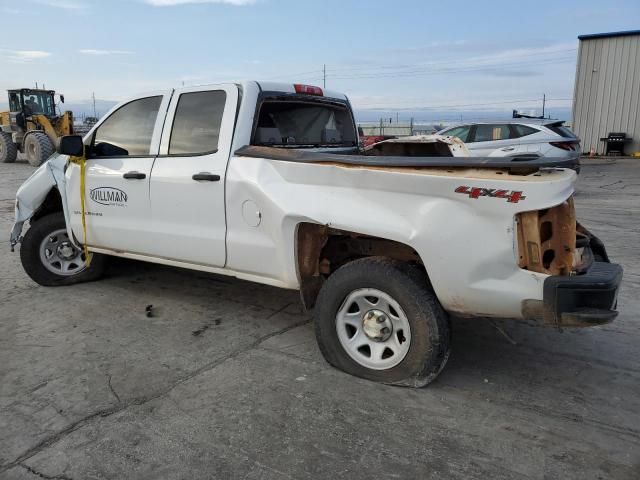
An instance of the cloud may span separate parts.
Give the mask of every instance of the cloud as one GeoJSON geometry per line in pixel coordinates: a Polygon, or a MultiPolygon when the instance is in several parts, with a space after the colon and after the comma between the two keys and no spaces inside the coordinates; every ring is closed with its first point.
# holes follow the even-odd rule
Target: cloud
{"type": "Polygon", "coordinates": [[[135,53],[131,51],[117,50],[93,49],[79,49],[79,53],[87,55],[101,56],[110,55],[130,55],[135,53]]]}
{"type": "Polygon", "coordinates": [[[49,52],[37,50],[0,50],[2,53],[9,61],[17,63],[24,63],[45,58],[51,56],[51,53],[49,52]]]}
{"type": "Polygon", "coordinates": [[[243,6],[255,4],[257,0],[144,0],[144,2],[150,5],[158,7],[164,7],[177,6],[191,4],[224,4],[238,6],[243,6]]]}
{"type": "Polygon", "coordinates": [[[87,4],[81,1],[77,0],[31,0],[35,3],[46,6],[51,7],[58,8],[66,10],[83,10],[89,7],[87,4]]]}

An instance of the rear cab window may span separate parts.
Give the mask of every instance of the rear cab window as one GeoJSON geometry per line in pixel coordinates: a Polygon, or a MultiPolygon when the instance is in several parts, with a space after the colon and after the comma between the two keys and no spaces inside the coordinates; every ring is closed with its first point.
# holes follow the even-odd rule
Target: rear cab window
{"type": "Polygon", "coordinates": [[[267,96],[259,103],[257,118],[252,139],[252,145],[267,146],[305,148],[330,147],[357,147],[358,141],[357,132],[350,108],[347,102],[342,102],[332,99],[293,94],[267,96]]]}

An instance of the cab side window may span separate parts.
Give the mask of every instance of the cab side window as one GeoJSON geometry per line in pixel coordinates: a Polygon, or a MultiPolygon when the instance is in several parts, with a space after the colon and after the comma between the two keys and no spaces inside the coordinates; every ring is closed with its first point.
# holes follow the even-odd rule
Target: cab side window
{"type": "Polygon", "coordinates": [[[135,100],[126,104],[117,110],[99,126],[94,135],[93,145],[91,152],[91,157],[126,156],[148,156],[155,124],[161,102],[163,96],[154,96],[135,100]]]}
{"type": "Polygon", "coordinates": [[[20,100],[18,94],[14,93],[10,93],[9,97],[10,111],[13,112],[20,112],[21,110],[20,100]]]}
{"type": "Polygon", "coordinates": [[[197,155],[217,152],[220,131],[226,98],[226,92],[218,90],[219,91],[206,91],[186,93],[181,94],[177,105],[169,143],[169,155],[197,155]]]}

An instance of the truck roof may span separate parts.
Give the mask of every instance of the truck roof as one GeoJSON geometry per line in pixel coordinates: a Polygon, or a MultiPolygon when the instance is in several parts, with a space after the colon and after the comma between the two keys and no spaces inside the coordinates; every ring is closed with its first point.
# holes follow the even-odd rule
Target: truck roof
{"type": "MultiPolygon", "coordinates": [[[[296,94],[295,85],[308,85],[302,82],[283,82],[263,81],[255,80],[253,81],[246,81],[238,82],[241,86],[246,86],[250,83],[255,83],[263,91],[288,93],[296,94]]],[[[323,93],[323,97],[338,99],[343,101],[348,100],[346,95],[337,91],[329,90],[313,85],[309,85],[321,89],[323,93]]]]}

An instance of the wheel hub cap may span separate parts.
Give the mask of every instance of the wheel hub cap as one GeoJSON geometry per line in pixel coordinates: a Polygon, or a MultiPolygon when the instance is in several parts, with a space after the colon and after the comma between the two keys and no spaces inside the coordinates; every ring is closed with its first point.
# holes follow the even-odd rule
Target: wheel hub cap
{"type": "Polygon", "coordinates": [[[69,243],[65,242],[64,243],[63,243],[57,248],[57,252],[59,256],[67,260],[69,260],[75,257],[76,256],[76,252],[74,248],[69,243]]]}
{"type": "Polygon", "coordinates": [[[40,245],[39,254],[42,265],[49,271],[58,275],[65,276],[75,275],[83,271],[86,267],[82,251],[75,248],[69,239],[66,229],[58,229],[47,236],[43,239],[40,245]]]}
{"type": "Polygon", "coordinates": [[[393,331],[393,325],[390,319],[382,310],[372,309],[365,313],[363,317],[363,330],[367,337],[377,342],[384,342],[389,339],[393,331]]]}
{"type": "Polygon", "coordinates": [[[407,316],[398,302],[388,294],[375,288],[363,288],[354,290],[347,295],[336,314],[336,331],[341,345],[349,356],[360,365],[373,370],[384,370],[392,368],[400,363],[408,353],[411,343],[411,331],[409,321],[407,316]]]}

